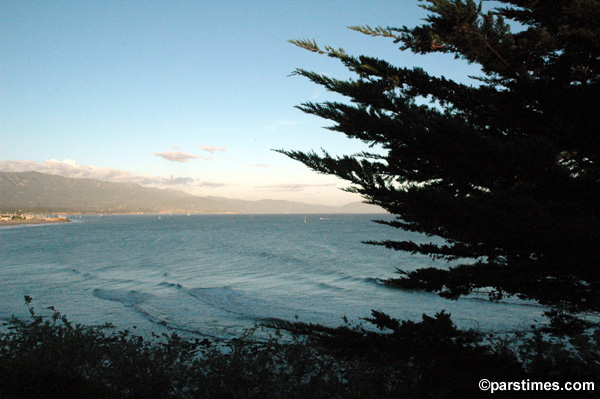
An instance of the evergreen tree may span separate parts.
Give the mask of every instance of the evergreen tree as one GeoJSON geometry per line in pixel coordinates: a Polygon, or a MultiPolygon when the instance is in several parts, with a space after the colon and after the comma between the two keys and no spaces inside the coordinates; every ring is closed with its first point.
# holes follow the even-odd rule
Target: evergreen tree
{"type": "Polygon", "coordinates": [[[502,7],[486,11],[472,0],[428,0],[421,6],[430,12],[423,25],[412,28],[350,27],[360,33],[392,39],[402,50],[422,54],[441,52],[480,66],[483,73],[467,85],[429,74],[421,68],[396,67],[383,60],[365,56],[354,57],[331,47],[320,48],[314,40],[292,40],[300,47],[338,59],[357,77],[343,81],[299,68],[295,73],[350,99],[346,102],[303,103],[298,109],[335,122],[330,129],[383,150],[343,156],[280,150],[318,172],[335,175],[352,183],[348,191],[359,193],[370,203],[383,207],[397,218],[387,224],[396,228],[444,238],[447,244],[420,244],[410,241],[387,241],[374,243],[392,248],[449,260],[472,260],[450,269],[425,268],[405,273],[389,282],[399,287],[427,289],[452,299],[486,287],[494,299],[510,294],[573,311],[600,310],[600,0],[524,0],[502,1],[502,7]]]}

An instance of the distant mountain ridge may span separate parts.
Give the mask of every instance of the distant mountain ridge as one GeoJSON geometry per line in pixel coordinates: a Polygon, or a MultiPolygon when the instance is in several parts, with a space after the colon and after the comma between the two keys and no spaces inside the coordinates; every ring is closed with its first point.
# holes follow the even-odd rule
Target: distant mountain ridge
{"type": "Polygon", "coordinates": [[[36,172],[0,172],[0,209],[44,210],[61,212],[106,213],[250,213],[258,214],[263,213],[383,213],[382,208],[358,202],[342,206],[313,205],[297,202],[277,200],[267,200],[249,201],[216,197],[201,197],[173,190],[144,187],[138,184],[105,182],[89,179],[76,179],[36,172]]]}

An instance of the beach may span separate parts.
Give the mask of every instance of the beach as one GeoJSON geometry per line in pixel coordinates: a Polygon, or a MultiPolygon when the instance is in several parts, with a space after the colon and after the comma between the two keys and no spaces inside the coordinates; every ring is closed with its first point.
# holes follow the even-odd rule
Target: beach
{"type": "Polygon", "coordinates": [[[27,224],[38,224],[55,223],[59,223],[70,222],[70,220],[65,218],[46,218],[44,219],[22,219],[4,220],[0,220],[0,226],[18,225],[27,224]]]}

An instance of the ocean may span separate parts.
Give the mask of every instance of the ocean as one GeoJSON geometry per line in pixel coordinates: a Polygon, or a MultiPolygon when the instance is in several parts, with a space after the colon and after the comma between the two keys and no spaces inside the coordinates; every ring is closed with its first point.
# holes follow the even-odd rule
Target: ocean
{"type": "Polygon", "coordinates": [[[418,320],[424,313],[432,316],[443,309],[452,314],[453,321],[460,327],[507,332],[528,329],[534,320],[540,320],[544,308],[534,303],[514,299],[499,303],[491,302],[483,295],[450,301],[431,293],[393,289],[383,285],[381,280],[397,276],[396,268],[411,269],[436,265],[448,267],[448,263],[362,243],[367,240],[411,239],[417,242],[429,242],[428,238],[375,223],[372,219],[392,219],[390,215],[86,215],[71,217],[72,223],[0,227],[0,320],[7,321],[13,315],[24,319],[29,316],[23,297],[31,295],[36,312],[48,314],[47,307],[53,306],[72,321],[87,324],[113,323],[119,329],[135,329],[139,334],[173,332],[186,335],[230,339],[265,321],[278,320],[296,320],[333,326],[341,325],[343,316],[356,325],[374,309],[398,318],[418,320]]]}

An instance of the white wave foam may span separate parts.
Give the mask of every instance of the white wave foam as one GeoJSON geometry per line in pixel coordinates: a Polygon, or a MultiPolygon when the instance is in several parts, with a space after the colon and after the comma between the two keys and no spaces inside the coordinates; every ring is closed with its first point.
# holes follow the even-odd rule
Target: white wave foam
{"type": "Polygon", "coordinates": [[[134,290],[129,291],[117,290],[113,290],[101,289],[97,288],[93,290],[92,294],[98,298],[107,300],[116,301],[121,303],[125,306],[131,306],[139,304],[148,300],[154,297],[150,294],[140,293],[134,290]]]}
{"type": "Polygon", "coordinates": [[[173,288],[173,287],[179,289],[183,288],[183,286],[181,284],[177,283],[173,283],[165,281],[162,282],[157,285],[161,286],[173,288]]]}
{"type": "Polygon", "coordinates": [[[225,312],[230,316],[256,321],[277,320],[295,320],[319,322],[328,324],[332,322],[339,322],[339,318],[349,313],[355,313],[357,309],[351,309],[341,304],[332,297],[328,298],[315,298],[311,296],[289,296],[283,297],[271,295],[267,298],[255,293],[251,293],[226,287],[218,288],[200,288],[192,289],[188,292],[206,306],[217,308],[225,312]]]}

